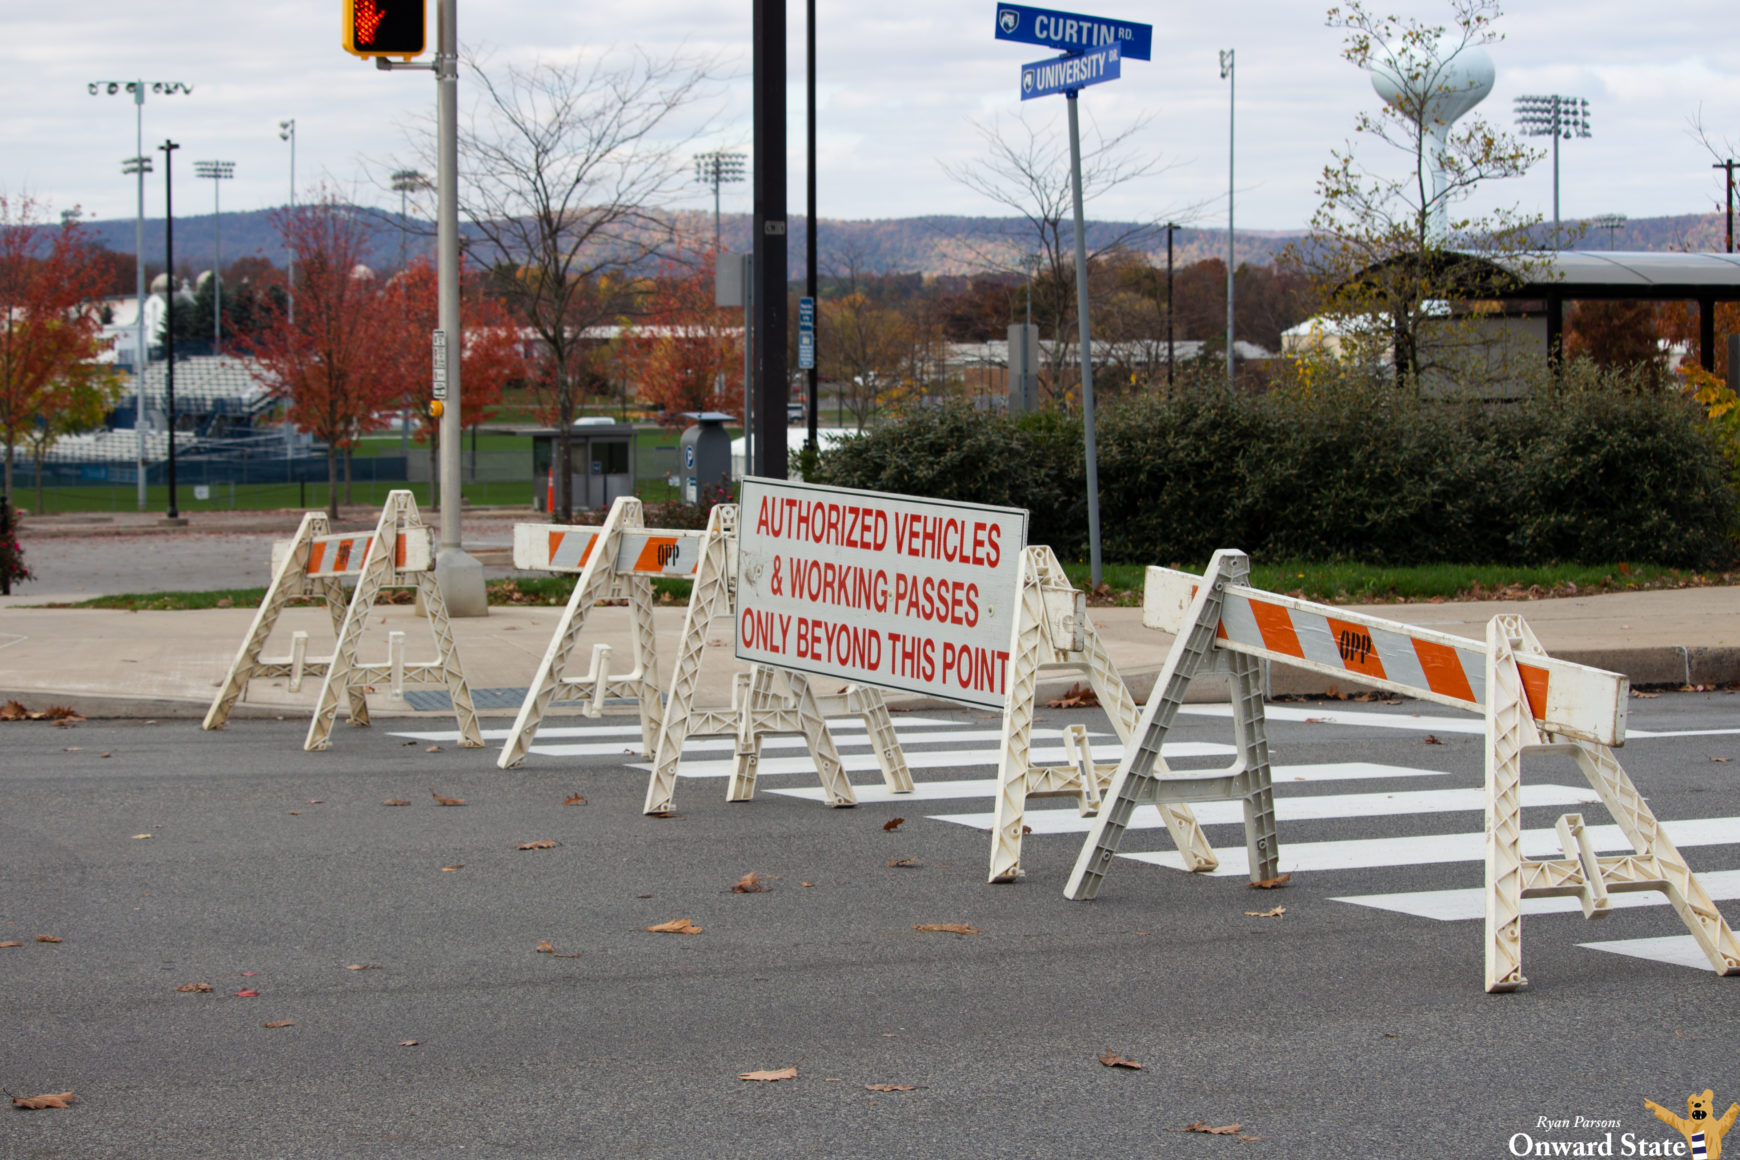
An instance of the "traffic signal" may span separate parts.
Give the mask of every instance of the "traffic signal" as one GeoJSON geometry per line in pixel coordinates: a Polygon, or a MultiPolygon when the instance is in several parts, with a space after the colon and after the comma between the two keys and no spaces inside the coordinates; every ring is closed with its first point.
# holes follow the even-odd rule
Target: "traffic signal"
{"type": "Polygon", "coordinates": [[[412,57],[425,52],[425,0],[345,0],[342,47],[358,57],[412,57]]]}

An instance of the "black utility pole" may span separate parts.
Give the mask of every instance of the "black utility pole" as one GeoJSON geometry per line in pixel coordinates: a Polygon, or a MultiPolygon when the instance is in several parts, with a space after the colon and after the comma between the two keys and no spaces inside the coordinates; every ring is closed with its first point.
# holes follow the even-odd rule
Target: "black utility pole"
{"type": "Polygon", "coordinates": [[[168,486],[167,520],[178,520],[176,465],[176,414],[174,381],[175,365],[174,342],[175,314],[175,282],[173,254],[172,167],[173,151],[181,147],[167,138],[159,149],[165,153],[166,201],[165,205],[167,308],[165,327],[166,380],[166,401],[168,432],[167,480],[168,486]]]}
{"type": "Polygon", "coordinates": [[[1728,159],[1712,166],[1712,168],[1725,169],[1726,203],[1727,211],[1726,252],[1734,253],[1734,169],[1740,162],[1733,159],[1728,159]]]}
{"type": "Polygon", "coordinates": [[[1174,287],[1174,234],[1177,228],[1176,223],[1169,222],[1165,227],[1167,234],[1167,303],[1166,310],[1168,358],[1167,379],[1169,390],[1173,387],[1174,377],[1173,367],[1175,359],[1173,291],[1174,287]]]}
{"type": "Polygon", "coordinates": [[[786,355],[787,310],[786,99],[786,0],[753,0],[753,112],[754,124],[753,227],[754,332],[757,337],[753,417],[754,434],[751,474],[778,479],[787,478],[787,407],[789,392],[786,355]]]}
{"type": "MultiPolygon", "coordinates": [[[[816,0],[807,0],[806,38],[807,42],[807,170],[806,205],[807,238],[806,245],[806,294],[812,301],[818,342],[819,349],[819,309],[815,309],[817,296],[818,239],[816,156],[816,0]]],[[[817,447],[818,371],[813,364],[807,371],[807,445],[813,452],[817,447]]]]}

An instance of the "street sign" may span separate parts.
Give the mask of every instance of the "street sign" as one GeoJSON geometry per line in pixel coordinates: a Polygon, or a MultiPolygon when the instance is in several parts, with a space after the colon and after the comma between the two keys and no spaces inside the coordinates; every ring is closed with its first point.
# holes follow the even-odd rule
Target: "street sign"
{"type": "Polygon", "coordinates": [[[443,401],[447,398],[448,378],[448,347],[445,331],[438,329],[432,331],[432,366],[433,370],[432,395],[434,400],[443,401]]]}
{"type": "Polygon", "coordinates": [[[996,38],[1039,45],[1063,51],[1076,52],[1116,45],[1123,55],[1133,59],[1146,61],[1151,59],[1152,25],[1012,4],[998,4],[996,16],[996,38]]]}
{"type": "Polygon", "coordinates": [[[799,308],[799,339],[798,352],[800,369],[810,369],[815,367],[815,299],[811,297],[800,297],[798,304],[799,308]]]}
{"type": "Polygon", "coordinates": [[[738,546],[736,658],[813,674],[993,708],[1003,706],[1012,629],[1018,615],[1018,574],[1028,519],[1024,510],[909,497],[751,477],[743,480],[738,546]]]}
{"type": "Polygon", "coordinates": [[[1065,56],[1023,65],[1021,73],[1021,99],[1025,100],[1079,90],[1084,87],[1119,79],[1121,54],[1118,47],[1113,46],[1077,55],[1065,56]]]}

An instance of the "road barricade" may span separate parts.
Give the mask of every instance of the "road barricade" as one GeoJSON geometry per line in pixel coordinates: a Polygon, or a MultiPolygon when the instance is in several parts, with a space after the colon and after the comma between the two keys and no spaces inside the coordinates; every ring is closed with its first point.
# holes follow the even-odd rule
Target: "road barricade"
{"type": "Polygon", "coordinates": [[[322,676],[322,685],[304,745],[305,750],[327,749],[340,698],[348,699],[350,724],[368,726],[367,685],[389,685],[395,695],[407,684],[440,684],[448,690],[464,747],[479,747],[483,744],[436,573],[433,530],[424,525],[410,490],[391,491],[373,532],[333,534],[323,513],[306,512],[293,540],[274,545],[273,580],[202,725],[207,730],[223,729],[234,706],[254,678],[283,677],[296,692],[305,674],[322,676]],[[383,663],[361,663],[357,651],[370,612],[383,588],[415,588],[438,654],[434,661],[406,663],[401,632],[389,634],[389,659],[383,663]],[[321,597],[331,616],[336,639],[331,657],[306,657],[307,633],[293,633],[292,652],[288,658],[262,659],[260,654],[282,610],[292,599],[321,597]],[[342,581],[355,575],[356,585],[347,598],[342,581]]]}
{"type": "Polygon", "coordinates": [[[1250,819],[1267,813],[1268,847],[1251,847],[1252,880],[1278,870],[1264,746],[1261,779],[1253,778],[1246,755],[1232,770],[1186,775],[1168,771],[1158,754],[1192,678],[1221,667],[1233,671],[1235,702],[1250,698],[1244,732],[1263,719],[1256,670],[1261,660],[1314,670],[1485,716],[1485,988],[1493,993],[1525,986],[1521,957],[1521,902],[1527,897],[1578,896],[1586,918],[1608,915],[1612,892],[1664,892],[1718,975],[1740,974],[1740,944],[1613,755],[1624,740],[1628,680],[1623,676],[1549,657],[1521,616],[1497,616],[1488,623],[1486,643],[1248,588],[1248,559],[1240,552],[1220,551],[1202,577],[1159,568],[1148,569],[1143,623],[1177,637],[1141,718],[1139,744],[1125,752],[1064,892],[1074,900],[1096,896],[1136,804],[1189,800],[1205,789],[1246,791],[1247,843],[1265,832],[1250,819]],[[1521,761],[1528,754],[1572,756],[1635,850],[1631,855],[1596,856],[1579,815],[1564,815],[1557,824],[1564,858],[1531,860],[1521,854],[1521,761]]]}
{"type": "Polygon", "coordinates": [[[755,664],[734,680],[732,705],[711,707],[695,705],[699,674],[710,629],[716,618],[736,620],[738,505],[716,505],[709,516],[666,702],[644,806],[646,814],[664,813],[673,809],[675,786],[683,745],[688,737],[727,736],[734,738],[733,768],[726,800],[749,800],[753,796],[764,737],[779,735],[801,735],[817,768],[826,805],[853,806],[857,800],[825,721],[830,716],[858,716],[863,720],[886,785],[891,792],[912,792],[912,780],[879,689],[849,683],[839,695],[817,695],[808,674],[767,664],[755,664]]]}
{"type": "Polygon", "coordinates": [[[703,554],[706,532],[645,529],[641,500],[631,497],[617,498],[602,527],[520,524],[515,526],[514,559],[516,569],[578,574],[575,587],[535,674],[497,763],[504,770],[522,763],[544,717],[561,692],[585,700],[587,716],[598,717],[607,698],[633,698],[638,704],[644,755],[654,754],[662,720],[651,583],[654,576],[693,578],[703,554]],[[630,610],[633,669],[614,676],[610,674],[611,646],[596,643],[586,675],[570,675],[573,658],[593,608],[603,599],[626,599],[630,610]]]}

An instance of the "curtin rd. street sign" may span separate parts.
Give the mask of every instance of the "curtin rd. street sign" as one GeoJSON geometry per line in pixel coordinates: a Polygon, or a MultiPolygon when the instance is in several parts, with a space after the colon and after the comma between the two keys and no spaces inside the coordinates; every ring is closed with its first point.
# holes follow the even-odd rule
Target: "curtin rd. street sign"
{"type": "Polygon", "coordinates": [[[1120,50],[1113,46],[1079,55],[1064,56],[1021,66],[1021,99],[1025,100],[1079,90],[1083,87],[1120,79],[1120,50]]]}
{"type": "Polygon", "coordinates": [[[996,38],[1044,46],[1071,53],[1079,53],[1115,45],[1123,56],[1144,61],[1151,60],[1152,25],[1012,4],[998,4],[996,16],[996,38]]]}

